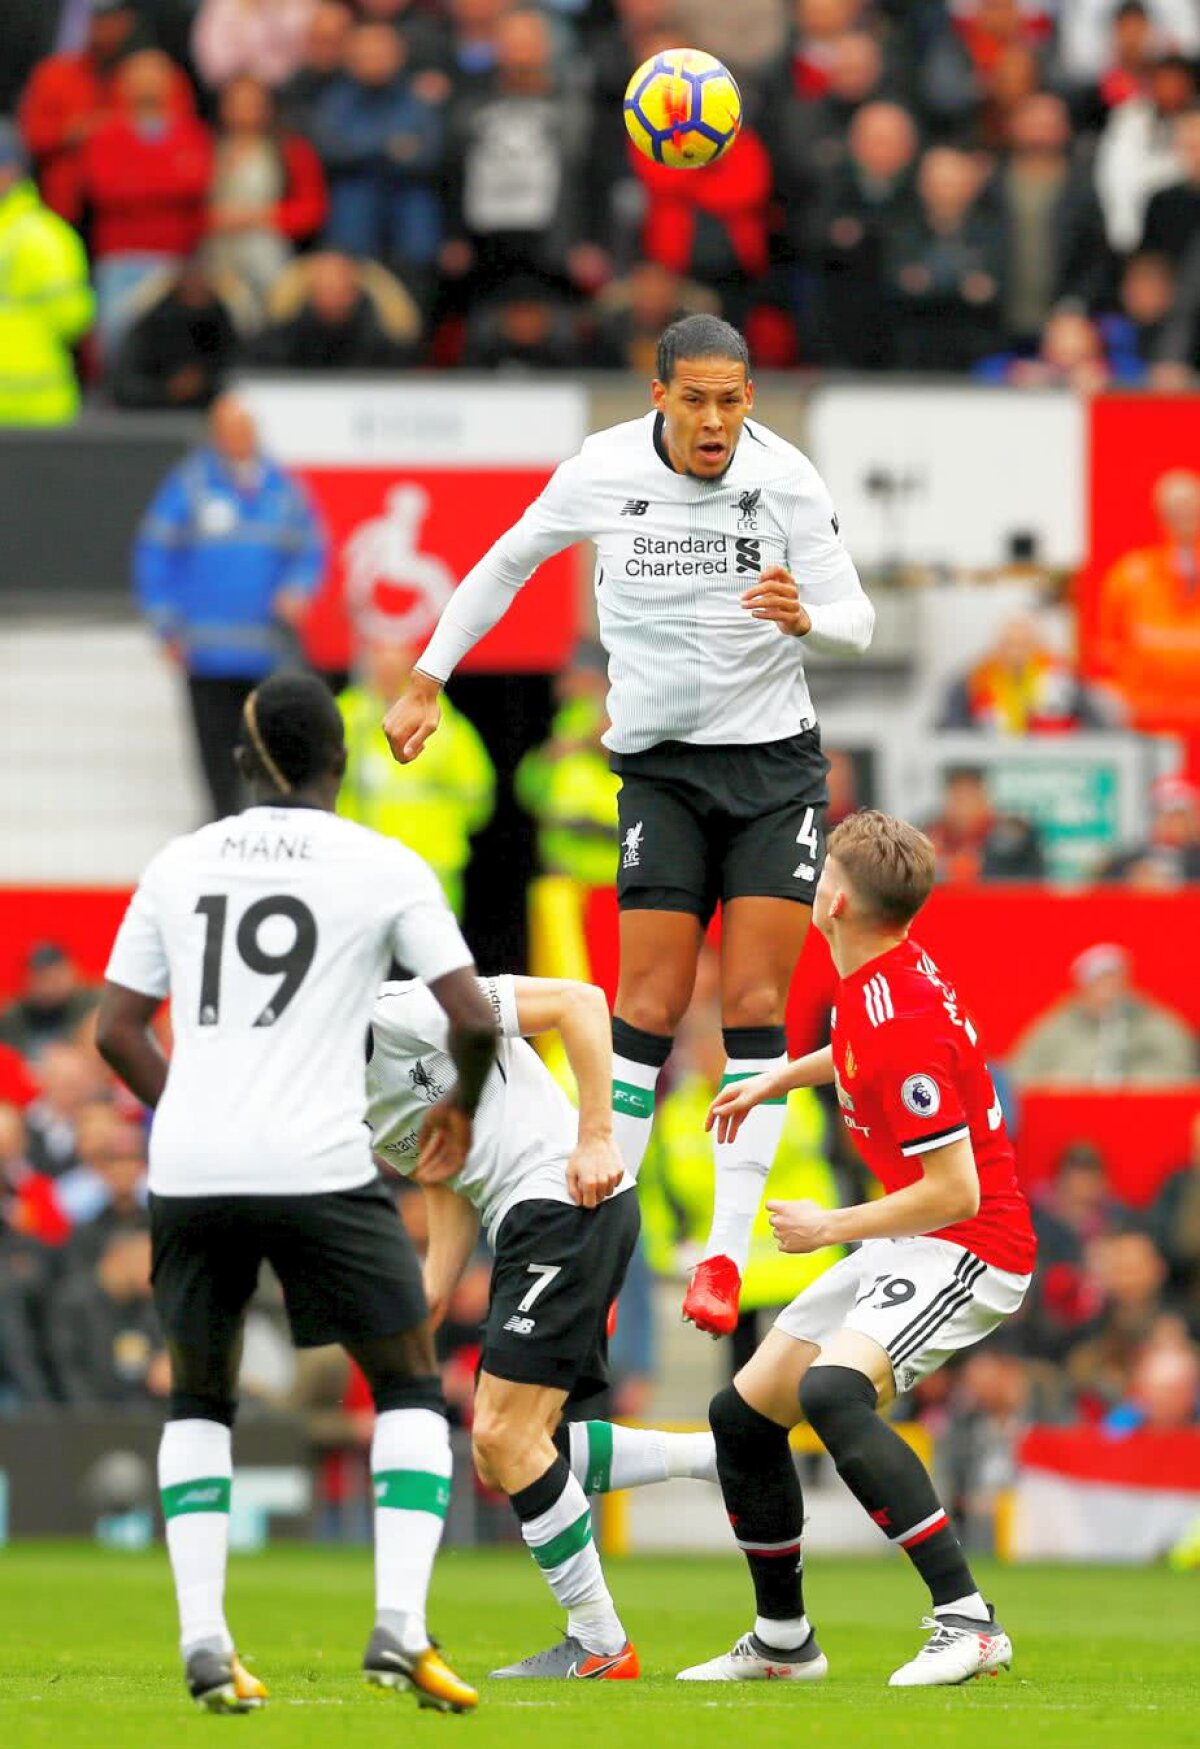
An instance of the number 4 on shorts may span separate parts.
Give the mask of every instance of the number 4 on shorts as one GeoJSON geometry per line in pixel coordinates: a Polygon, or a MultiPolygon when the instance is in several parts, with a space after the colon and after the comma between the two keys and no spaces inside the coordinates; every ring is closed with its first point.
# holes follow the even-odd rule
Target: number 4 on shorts
{"type": "Polygon", "coordinates": [[[518,1313],[527,1313],[546,1290],[561,1271],[562,1266],[531,1263],[527,1266],[527,1273],[539,1277],[522,1298],[517,1308],[518,1313]]]}
{"type": "Polygon", "coordinates": [[[808,852],[811,860],[797,865],[793,877],[811,883],[816,879],[816,862],[819,852],[819,844],[816,827],[816,810],[811,806],[806,808],[803,822],[795,842],[808,852]]]}

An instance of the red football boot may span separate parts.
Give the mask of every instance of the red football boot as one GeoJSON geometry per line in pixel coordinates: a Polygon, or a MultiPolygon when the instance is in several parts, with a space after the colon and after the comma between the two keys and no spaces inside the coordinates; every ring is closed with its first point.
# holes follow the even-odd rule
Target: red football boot
{"type": "Polygon", "coordinates": [[[727,1255],[704,1258],[695,1269],[683,1301],[682,1316],[699,1329],[715,1337],[731,1334],[738,1322],[741,1279],[737,1266],[727,1255]]]}

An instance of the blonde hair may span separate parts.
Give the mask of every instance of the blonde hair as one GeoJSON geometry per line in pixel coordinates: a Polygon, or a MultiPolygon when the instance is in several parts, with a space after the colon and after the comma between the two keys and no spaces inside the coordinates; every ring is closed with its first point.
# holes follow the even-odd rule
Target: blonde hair
{"type": "Polygon", "coordinates": [[[827,839],[827,853],[842,865],[858,897],[882,923],[906,926],[917,914],[933,889],[936,873],[936,855],[931,840],[909,823],[875,810],[862,810],[845,818],[827,839]]]}

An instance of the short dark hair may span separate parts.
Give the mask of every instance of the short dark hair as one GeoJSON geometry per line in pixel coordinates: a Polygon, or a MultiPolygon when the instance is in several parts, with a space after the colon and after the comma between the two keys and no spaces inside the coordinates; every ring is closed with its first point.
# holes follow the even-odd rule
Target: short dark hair
{"type": "Polygon", "coordinates": [[[747,343],[741,332],[729,323],[714,315],[701,313],[681,318],[666,328],[659,339],[656,356],[656,377],[660,382],[670,383],[676,363],[683,359],[726,358],[742,364],[750,376],[750,356],[747,343]]]}
{"type": "Polygon", "coordinates": [[[282,794],[333,773],[344,744],[344,722],[327,684],[313,674],[287,671],[268,676],[249,696],[243,715],[240,743],[249,764],[249,774],[266,781],[282,794]]]}

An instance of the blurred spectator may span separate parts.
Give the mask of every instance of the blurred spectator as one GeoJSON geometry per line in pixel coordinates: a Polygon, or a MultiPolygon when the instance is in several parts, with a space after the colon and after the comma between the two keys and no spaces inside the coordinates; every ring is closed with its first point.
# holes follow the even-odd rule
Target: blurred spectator
{"type": "Polygon", "coordinates": [[[43,204],[29,175],[24,148],[13,125],[0,119],[0,426],[45,426],[69,423],[78,411],[79,393],[70,349],[89,328],[94,312],[86,256],[76,232],[43,204]]]}
{"type": "Polygon", "coordinates": [[[794,35],[790,69],[791,86],[801,100],[812,101],[824,96],[830,86],[830,71],[835,58],[839,39],[855,26],[863,9],[862,0],[794,0],[794,35]]]}
{"type": "Polygon", "coordinates": [[[1058,33],[1058,62],[1067,83],[1075,88],[1112,82],[1111,103],[1123,101],[1138,88],[1138,76],[1150,51],[1171,49],[1184,54],[1200,53],[1200,21],[1191,0],[1130,0],[1114,6],[1113,0],[1069,0],[1060,9],[1058,33]]]}
{"type": "Polygon", "coordinates": [[[1151,368],[1164,353],[1168,323],[1176,297],[1177,283],[1171,263],[1161,256],[1139,253],[1129,258],[1121,274],[1117,311],[1100,319],[1099,325],[1115,381],[1132,384],[1143,381],[1151,368]]]}
{"type": "Polygon", "coordinates": [[[70,1232],[70,1223],[55,1194],[55,1181],[34,1168],[29,1158],[29,1139],[23,1112],[16,1105],[0,1102],[0,1243],[6,1235],[19,1235],[34,1245],[56,1247],[65,1242],[70,1232]]]}
{"type": "Polygon", "coordinates": [[[902,218],[910,218],[914,200],[913,171],[918,145],[917,126],[908,111],[893,102],[873,102],[860,107],[850,126],[846,161],[825,184],[815,207],[807,213],[797,210],[792,225],[796,250],[810,258],[817,279],[812,353],[820,361],[865,369],[883,368],[893,360],[892,314],[883,292],[884,242],[902,218]]]}
{"type": "Polygon", "coordinates": [[[1151,789],[1152,820],[1150,840],[1119,853],[1103,869],[1100,879],[1155,891],[1172,890],[1190,882],[1200,882],[1200,790],[1179,776],[1158,779],[1151,789]]]}
{"type": "Polygon", "coordinates": [[[1176,265],[1183,259],[1193,241],[1200,236],[1200,108],[1194,108],[1178,117],[1174,123],[1173,138],[1175,153],[1183,172],[1182,179],[1158,190],[1149,200],[1140,248],[1164,256],[1176,265]]]}
{"type": "Polygon", "coordinates": [[[1195,372],[1200,369],[1200,237],[1193,242],[1180,266],[1173,306],[1164,321],[1154,347],[1154,366],[1151,372],[1152,387],[1169,392],[1190,392],[1195,382],[1195,372]]]}
{"type": "Polygon", "coordinates": [[[158,51],[141,51],[123,62],[116,76],[119,111],[96,127],[83,146],[79,183],[89,208],[98,306],[98,330],[103,355],[113,354],[126,324],[128,303],[141,284],[160,268],[182,262],[197,246],[204,229],[204,206],[213,170],[212,143],[208,130],[191,114],[179,113],[173,64],[158,51]]]}
{"type": "Polygon", "coordinates": [[[1160,58],[1149,70],[1146,94],[1132,97],[1111,113],[1100,140],[1096,158],[1096,183],[1111,248],[1125,255],[1139,246],[1149,199],[1158,190],[1178,181],[1183,169],[1176,152],[1174,120],[1196,101],[1197,77],[1188,61],[1174,54],[1160,58]]]}
{"type": "Polygon", "coordinates": [[[443,693],[441,727],[426,749],[433,757],[427,768],[425,757],[404,767],[393,760],[378,726],[389,704],[404,690],[420,648],[377,640],[363,645],[358,679],[337,698],[346,728],[348,761],[338,800],[338,813],[416,850],[436,872],[456,913],[462,915],[464,871],[471,855],[471,838],[485,827],[495,807],[495,770],[480,735],[443,693]]]}
{"type": "Polygon", "coordinates": [[[830,831],[845,818],[862,807],[870,805],[870,800],[861,794],[858,774],[853,753],[836,747],[828,747],[824,749],[829,765],[826,782],[830,798],[825,817],[826,830],[830,831]]]}
{"type": "Polygon", "coordinates": [[[1092,1247],[1090,1261],[1103,1296],[1103,1309],[1069,1352],[1066,1363],[1068,1378],[1081,1400],[1081,1408],[1090,1419],[1097,1419],[1127,1396],[1139,1352],[1154,1334],[1168,1308],[1163,1294],[1167,1267],[1148,1233],[1132,1230],[1098,1240],[1092,1247]]]}
{"type": "Polygon", "coordinates": [[[787,8],[784,0],[739,0],[734,8],[725,0],[675,0],[673,22],[677,23],[680,42],[700,44],[732,70],[745,90],[769,74],[787,46],[787,8]]]}
{"type": "Polygon", "coordinates": [[[1005,240],[999,215],[980,198],[981,172],[975,159],[966,153],[939,146],[924,153],[917,175],[918,210],[914,217],[899,216],[888,238],[888,285],[895,313],[895,363],[899,368],[913,370],[965,370],[991,349],[999,330],[1005,240]]]}
{"type": "Polygon", "coordinates": [[[464,88],[452,106],[450,148],[447,169],[447,241],[441,256],[442,271],[458,281],[470,276],[470,291],[496,294],[513,276],[532,273],[565,279],[579,236],[576,188],[588,132],[588,104],[580,93],[566,90],[555,72],[549,26],[541,14],[519,7],[503,14],[494,28],[495,70],[490,79],[464,88]]]}
{"type": "Polygon", "coordinates": [[[986,78],[1014,47],[1026,47],[1032,50],[1039,50],[1048,42],[1050,34],[1049,4],[1039,5],[1030,0],[954,0],[953,9],[957,29],[981,78],[986,78]]]}
{"type": "MultiPolygon", "coordinates": [[[[308,371],[395,368],[412,359],[414,342],[419,329],[419,315],[409,299],[403,299],[404,338],[395,333],[393,324],[386,324],[374,297],[367,291],[364,273],[344,255],[326,252],[308,257],[301,265],[303,280],[302,300],[294,313],[267,326],[254,348],[257,361],[266,365],[308,371]]],[[[403,290],[393,281],[398,296],[403,290]]]]}
{"type": "Polygon", "coordinates": [[[1108,1431],[1122,1433],[1144,1428],[1156,1431],[1170,1431],[1193,1427],[1200,1412],[1200,1352],[1192,1343],[1173,1340],[1149,1342],[1134,1361],[1127,1397],[1109,1413],[1104,1424],[1108,1431]]]}
{"type": "Polygon", "coordinates": [[[1069,1144],[1059,1157],[1052,1182],[1039,1188],[1031,1200],[1038,1243],[1038,1267],[1031,1292],[1022,1310],[1018,1332],[1028,1351],[1051,1360],[1060,1360],[1082,1326],[1093,1320],[1100,1310],[1100,1290],[1088,1267],[1088,1246],[1122,1228],[1124,1213],[1111,1196],[1103,1156],[1091,1142],[1080,1141],[1069,1144]]]}
{"type": "Polygon", "coordinates": [[[67,951],[55,942],[40,942],[31,947],[25,958],[25,978],[21,993],[0,1011],[0,1040],[36,1063],[50,1043],[69,1041],[83,1019],[92,1012],[98,1002],[98,991],[81,983],[76,967],[67,951]]]}
{"type": "Polygon", "coordinates": [[[866,30],[847,31],[831,43],[826,89],[819,98],[805,99],[793,94],[763,115],[761,126],[771,148],[780,196],[785,203],[816,199],[828,178],[846,162],[848,134],[855,117],[861,107],[883,96],[884,73],[882,52],[877,38],[866,30]]]}
{"type": "Polygon", "coordinates": [[[197,69],[208,87],[219,87],[238,75],[247,75],[273,88],[294,75],[303,62],[316,0],[200,0],[192,35],[192,50],[197,69]]]}
{"type": "Polygon", "coordinates": [[[1038,880],[1044,877],[1045,863],[1037,831],[1031,822],[1017,816],[999,814],[992,805],[985,772],[979,767],[955,767],[946,771],[943,781],[942,812],[924,827],[937,852],[939,880],[951,882],[1038,880]]]}
{"type": "Polygon", "coordinates": [[[582,363],[574,310],[544,282],[529,274],[511,279],[498,298],[482,303],[470,313],[462,362],[467,369],[512,371],[517,370],[567,370],[582,363]]]}
{"type": "Polygon", "coordinates": [[[317,0],[310,23],[301,64],[291,78],[277,89],[281,125],[287,130],[312,136],[316,109],[320,100],[341,76],[354,17],[349,5],[339,0],[317,0]]]}
{"type": "Polygon", "coordinates": [[[585,232],[627,262],[626,239],[637,220],[640,192],[631,161],[624,127],[614,122],[620,115],[626,87],[634,71],[674,35],[674,0],[614,0],[615,20],[602,26],[590,45],[589,56],[592,72],[592,108],[589,138],[583,156],[580,192],[585,232]]]}
{"type": "Polygon", "coordinates": [[[1013,112],[1008,136],[1009,156],[997,179],[996,190],[1005,225],[1004,324],[1008,337],[1019,345],[1034,344],[1053,308],[1067,298],[1088,309],[1098,307],[1108,286],[1108,256],[1102,216],[1087,169],[1071,164],[1071,121],[1064,101],[1045,91],[1025,98],[1013,112]]]}
{"type": "Polygon", "coordinates": [[[426,0],[358,0],[358,10],[363,19],[384,22],[400,36],[406,52],[405,64],[417,85],[420,94],[429,101],[443,102],[450,96],[451,86],[449,72],[452,61],[451,36],[443,4],[429,6],[426,0]]]}
{"type": "Polygon", "coordinates": [[[47,1403],[53,1399],[53,1390],[42,1349],[41,1332],[48,1271],[46,1255],[39,1245],[6,1227],[0,1218],[0,1416],[27,1405],[47,1403]]]}
{"type": "Polygon", "coordinates": [[[9,1045],[0,1042],[0,1104],[10,1104],[23,1111],[37,1098],[38,1086],[25,1059],[9,1045]]]}
{"type": "Polygon", "coordinates": [[[648,197],[642,232],[642,249],[646,257],[675,272],[716,288],[729,319],[739,321],[750,287],[764,275],[768,266],[773,166],[761,137],[749,126],[744,126],[735,144],[700,176],[684,175],[637,155],[635,169],[648,197]]]}
{"type": "Polygon", "coordinates": [[[133,316],[107,378],[109,390],[117,405],[132,408],[207,408],[221,390],[238,354],[238,338],[231,300],[221,294],[230,290],[227,277],[216,280],[200,257],[192,257],[176,274],[164,275],[160,282],[148,281],[136,301],[140,313],[133,316]]]}
{"type": "Polygon", "coordinates": [[[405,69],[405,47],[397,34],[384,24],[362,24],[349,37],[344,74],[325,91],[314,107],[313,136],[330,179],[330,211],[324,239],[331,246],[350,255],[376,257],[394,265],[430,269],[436,259],[443,228],[436,176],[443,157],[444,129],[440,107],[421,96],[405,69]]]}
{"type": "Polygon", "coordinates": [[[133,560],[138,603],[169,653],[185,673],[199,752],[215,818],[237,811],[239,792],[232,756],[246,699],[255,684],[295,650],[296,636],[324,568],[324,535],[305,492],[261,451],[253,419],[242,404],[227,394],[215,403],[210,413],[208,442],[172,470],[152,501],[139,531],[133,560]]]}
{"type": "Polygon", "coordinates": [[[1069,664],[1044,645],[1035,617],[1028,614],[1015,615],[1002,626],[991,649],[949,690],[936,727],[946,730],[978,729],[1018,735],[1111,726],[1112,714],[1075,675],[1069,664]]]}
{"type": "Polygon", "coordinates": [[[46,1045],[38,1065],[39,1096],[26,1110],[30,1159],[36,1170],[56,1178],[77,1164],[76,1125],[84,1108],[105,1092],[105,1078],[92,1054],[79,1045],[60,1041],[46,1045]]]}
{"type": "Polygon", "coordinates": [[[555,679],[557,707],[547,742],[526,752],[515,772],[514,789],[518,802],[536,820],[539,864],[543,873],[565,876],[582,888],[611,886],[615,880],[617,861],[617,794],[621,784],[611,771],[601,737],[606,728],[607,658],[599,645],[586,645],[576,652],[569,668],[555,679]]]}
{"type": "MultiPolygon", "coordinates": [[[[80,51],[49,56],[35,68],[20,102],[19,118],[21,128],[33,156],[43,197],[54,210],[74,224],[81,218],[83,205],[78,184],[78,166],[83,147],[98,125],[112,114],[116,106],[115,75],[125,57],[148,44],[133,0],[91,0],[86,42],[80,51]]],[[[181,102],[188,103],[186,80],[181,71],[177,76],[177,94],[181,102]]]]}
{"type": "Polygon", "coordinates": [[[1027,1029],[1016,1047],[1009,1066],[1016,1081],[1034,1085],[1166,1085],[1193,1080],[1197,1073],[1195,1040],[1184,1020],[1163,1006],[1139,994],[1132,984],[1130,958],[1125,949],[1110,942],[1088,947],[1071,965],[1072,991],[1027,1029]]]}
{"type": "Polygon", "coordinates": [[[487,84],[497,69],[499,60],[498,39],[500,22],[513,4],[513,0],[447,0],[452,29],[452,82],[457,93],[464,93],[487,84]]]}
{"type": "Polygon", "coordinates": [[[266,86],[246,75],[233,78],[220,93],[214,174],[209,196],[207,259],[214,272],[236,274],[262,298],[288,261],[295,247],[311,240],[325,220],[328,203],[323,168],[313,148],[303,137],[280,133],[274,97],[266,86]]]}
{"type": "Polygon", "coordinates": [[[49,1349],[59,1391],[67,1406],[149,1407],[161,1404],[170,1390],[169,1368],[150,1293],[150,1243],[148,1234],[128,1233],[111,1238],[90,1273],[65,1278],[52,1298],[48,1331],[49,1349]]]}
{"type": "Polygon", "coordinates": [[[104,1173],[110,1147],[122,1126],[122,1118],[106,1090],[91,1094],[74,1116],[72,1154],[69,1164],[55,1176],[54,1185],[57,1204],[73,1227],[79,1222],[89,1220],[100,1210],[107,1198],[104,1173]]]}
{"type": "Polygon", "coordinates": [[[650,378],[654,375],[658,339],[664,328],[687,313],[720,313],[716,295],[693,281],[685,280],[654,262],[637,262],[625,277],[609,282],[594,300],[590,313],[597,327],[589,350],[589,362],[600,368],[622,369],[650,378]]]}
{"type": "MultiPolygon", "coordinates": [[[[111,1238],[123,1234],[149,1231],[146,1183],[146,1150],[144,1133],[138,1125],[117,1122],[104,1139],[89,1170],[92,1182],[88,1184],[88,1212],[78,1217],[65,1254],[66,1268],[90,1271],[111,1238]]],[[[71,1187],[59,1181],[61,1195],[70,1200],[71,1187]]]]}
{"type": "MultiPolygon", "coordinates": [[[[982,381],[997,381],[1021,388],[1066,387],[1083,396],[1098,394],[1113,380],[1114,372],[1107,355],[1103,327],[1081,311],[1065,307],[1051,314],[1041,335],[1036,356],[1030,358],[1014,353],[1003,354],[980,361],[973,374],[982,381]]],[[[1133,380],[1140,380],[1144,373],[1139,361],[1133,365],[1133,380]]],[[[1120,359],[1121,369],[1128,368],[1127,361],[1120,359]]]]}
{"type": "Polygon", "coordinates": [[[1027,1428],[1069,1420],[1069,1407],[1061,1377],[1055,1368],[1026,1359],[1006,1345],[1015,1335],[1012,1329],[970,1351],[956,1379],[950,1421],[936,1444],[941,1497],[946,1498],[965,1546],[985,1552],[995,1552],[996,1521],[1004,1496],[1016,1480],[1016,1449],[1027,1428]]]}
{"type": "Polygon", "coordinates": [[[1170,1286],[1189,1317],[1194,1329],[1200,1329],[1200,1114],[1199,1110],[1190,1124],[1188,1157],[1163,1183],[1149,1212],[1148,1225],[1168,1265],[1170,1286]]]}
{"type": "Polygon", "coordinates": [[[1163,531],[1160,544],[1130,552],[1116,562],[1103,577],[1099,591],[1095,667],[1123,697],[1138,728],[1194,733],[1200,730],[1200,473],[1179,468],[1160,476],[1154,487],[1154,508],[1163,531]]]}

